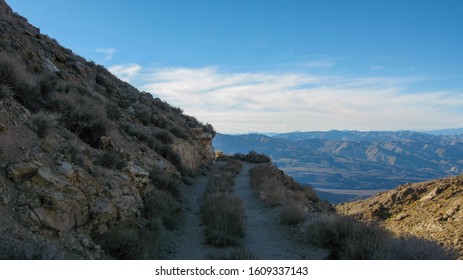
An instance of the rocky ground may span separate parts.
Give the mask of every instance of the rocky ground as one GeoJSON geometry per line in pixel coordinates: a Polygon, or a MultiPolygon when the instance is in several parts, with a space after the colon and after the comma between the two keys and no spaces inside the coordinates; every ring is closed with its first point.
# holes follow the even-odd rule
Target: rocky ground
{"type": "Polygon", "coordinates": [[[463,255],[463,176],[459,176],[433,181],[403,185],[393,190],[381,193],[371,198],[359,201],[341,204],[336,206],[337,212],[353,216],[361,220],[370,222],[377,221],[398,235],[415,235],[427,239],[434,240],[444,245],[449,248],[455,248],[459,253],[461,259],[463,255]]]}

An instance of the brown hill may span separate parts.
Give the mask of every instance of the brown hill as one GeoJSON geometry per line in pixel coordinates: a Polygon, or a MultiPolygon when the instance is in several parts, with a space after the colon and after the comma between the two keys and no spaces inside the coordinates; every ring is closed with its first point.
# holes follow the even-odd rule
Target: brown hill
{"type": "Polygon", "coordinates": [[[463,255],[463,175],[460,176],[433,181],[403,185],[393,190],[381,193],[368,199],[337,205],[336,208],[339,213],[347,214],[367,222],[377,221],[396,234],[400,236],[407,235],[413,235],[430,240],[434,240],[447,247],[456,249],[460,254],[461,259],[463,255]]]}
{"type": "MultiPolygon", "coordinates": [[[[4,1],[0,0],[0,254],[0,258],[93,258],[110,257],[102,255],[101,244],[114,244],[121,240],[133,242],[132,247],[139,249],[150,244],[138,244],[141,236],[155,245],[163,229],[171,227],[166,216],[177,215],[178,194],[177,187],[181,180],[186,181],[209,165],[213,158],[211,141],[215,133],[211,126],[203,124],[150,94],[142,92],[115,77],[104,68],[86,60],[63,47],[28,23],[26,19],[14,13],[4,1]]],[[[130,255],[112,254],[117,257],[152,258],[156,255],[144,255],[137,251],[130,255]]]]}

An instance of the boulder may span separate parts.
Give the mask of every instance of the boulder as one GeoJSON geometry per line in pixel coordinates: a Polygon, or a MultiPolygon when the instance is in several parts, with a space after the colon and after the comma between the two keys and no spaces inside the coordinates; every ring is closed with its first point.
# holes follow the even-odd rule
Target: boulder
{"type": "Polygon", "coordinates": [[[26,162],[24,163],[14,163],[7,166],[7,174],[9,178],[13,181],[17,183],[23,181],[32,177],[38,172],[38,169],[44,165],[38,162],[26,162]]]}

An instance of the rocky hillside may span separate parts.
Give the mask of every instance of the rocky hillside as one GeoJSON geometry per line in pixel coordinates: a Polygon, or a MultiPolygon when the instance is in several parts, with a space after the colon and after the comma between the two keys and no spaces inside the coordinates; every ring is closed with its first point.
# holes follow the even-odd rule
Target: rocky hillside
{"type": "Polygon", "coordinates": [[[100,245],[101,236],[117,227],[136,228],[137,235],[148,227],[141,226],[147,219],[146,214],[154,211],[146,211],[148,201],[157,195],[179,198],[175,187],[182,181],[186,181],[209,165],[213,158],[211,143],[215,133],[211,126],[200,123],[193,117],[184,115],[180,108],[175,108],[148,93],[142,92],[115,77],[104,68],[75,55],[72,51],[61,46],[53,39],[41,33],[39,29],[29,24],[25,18],[13,12],[4,1],[0,0],[0,249],[0,258],[93,258],[112,257],[103,254],[100,245]]]}
{"type": "Polygon", "coordinates": [[[463,256],[463,175],[434,181],[402,185],[393,190],[382,193],[365,200],[341,204],[336,206],[337,212],[350,215],[367,222],[378,221],[386,227],[398,235],[414,235],[423,238],[437,241],[442,244],[450,248],[455,248],[460,254],[461,259],[463,256]]]}

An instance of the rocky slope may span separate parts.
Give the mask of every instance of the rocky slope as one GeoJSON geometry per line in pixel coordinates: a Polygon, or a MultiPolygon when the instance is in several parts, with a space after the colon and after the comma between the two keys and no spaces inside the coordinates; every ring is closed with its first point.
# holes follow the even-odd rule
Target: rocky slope
{"type": "Polygon", "coordinates": [[[148,93],[140,92],[130,85],[116,78],[104,68],[75,55],[72,51],[63,47],[28,23],[26,19],[13,12],[4,1],[0,0],[0,243],[1,258],[106,258],[96,240],[115,226],[137,226],[143,221],[146,199],[162,190],[176,194],[175,186],[193,176],[209,165],[213,159],[211,143],[215,133],[211,126],[202,124],[192,117],[184,115],[179,108],[174,108],[148,93]]]}
{"type": "Polygon", "coordinates": [[[398,235],[414,235],[427,239],[434,240],[450,248],[455,248],[459,253],[461,259],[463,255],[463,175],[432,181],[403,185],[393,190],[382,193],[368,199],[359,201],[341,204],[337,205],[336,208],[339,213],[347,214],[368,222],[377,221],[398,235]]]}

